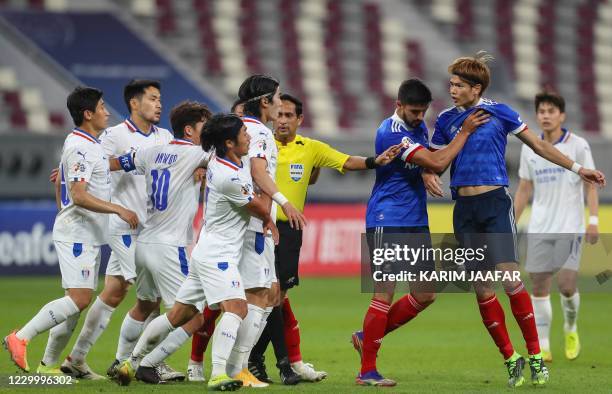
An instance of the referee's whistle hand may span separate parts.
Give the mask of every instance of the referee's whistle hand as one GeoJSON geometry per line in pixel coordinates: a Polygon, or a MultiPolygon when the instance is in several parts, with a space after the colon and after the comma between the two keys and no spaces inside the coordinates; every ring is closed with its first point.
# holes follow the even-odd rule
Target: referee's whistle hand
{"type": "Polygon", "coordinates": [[[307,223],[304,215],[295,208],[290,202],[286,202],[281,208],[285,214],[288,219],[289,224],[291,228],[299,230],[303,229],[307,223]]]}

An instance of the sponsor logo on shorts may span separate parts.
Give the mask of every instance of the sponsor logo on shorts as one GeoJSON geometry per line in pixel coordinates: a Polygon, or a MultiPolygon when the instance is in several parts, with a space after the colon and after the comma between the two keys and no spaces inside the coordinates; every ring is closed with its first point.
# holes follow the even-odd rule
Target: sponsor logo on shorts
{"type": "Polygon", "coordinates": [[[231,287],[234,288],[240,288],[240,282],[236,280],[232,280],[231,283],[231,287]]]}
{"type": "Polygon", "coordinates": [[[81,272],[82,277],[85,281],[86,280],[89,278],[90,274],[90,270],[88,269],[82,269],[81,272]]]}

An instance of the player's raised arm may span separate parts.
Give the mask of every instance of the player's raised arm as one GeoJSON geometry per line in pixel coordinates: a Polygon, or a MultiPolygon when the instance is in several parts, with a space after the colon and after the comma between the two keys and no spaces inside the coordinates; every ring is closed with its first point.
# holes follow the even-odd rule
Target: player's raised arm
{"type": "Polygon", "coordinates": [[[383,166],[388,164],[397,157],[403,147],[403,144],[397,144],[390,147],[378,156],[373,157],[351,156],[347,159],[343,166],[343,171],[349,171],[373,169],[377,167],[383,166]]]}
{"type": "Polygon", "coordinates": [[[490,116],[485,111],[477,110],[468,116],[454,138],[449,145],[442,149],[432,152],[425,149],[420,149],[416,151],[410,160],[410,162],[431,170],[437,173],[443,172],[464,146],[470,134],[476,131],[479,126],[487,122],[490,116]]]}
{"type": "Polygon", "coordinates": [[[605,176],[601,171],[588,169],[566,157],[549,142],[540,138],[526,128],[525,130],[517,134],[517,137],[534,151],[538,155],[548,160],[549,161],[578,174],[585,182],[595,184],[603,188],[606,184],[605,176]]]}

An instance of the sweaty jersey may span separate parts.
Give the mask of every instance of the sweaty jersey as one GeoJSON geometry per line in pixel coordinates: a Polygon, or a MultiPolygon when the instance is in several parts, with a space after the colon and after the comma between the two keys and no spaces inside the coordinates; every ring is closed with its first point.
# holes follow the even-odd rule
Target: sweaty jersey
{"type": "Polygon", "coordinates": [[[477,131],[471,135],[451,165],[451,189],[455,198],[457,188],[463,186],[472,186],[491,185],[508,186],[508,180],[505,157],[508,133],[518,134],[528,128],[517,112],[507,105],[481,98],[476,106],[466,109],[459,107],[453,107],[440,113],[435,123],[435,127],[430,146],[435,149],[442,149],[451,142],[458,132],[464,120],[475,110],[482,109],[491,115],[488,122],[478,127],[477,131]]]}
{"type": "MultiPolygon", "coordinates": [[[[523,145],[521,153],[519,172],[519,177],[533,182],[534,193],[533,197],[532,212],[528,229],[529,233],[581,233],[585,232],[584,213],[584,183],[579,175],[548,161],[537,155],[527,145],[523,145]]],[[[594,169],[594,163],[588,141],[564,129],[561,137],[554,145],[559,151],[572,160],[580,164],[587,169],[594,169]]]]}
{"type": "MultiPolygon", "coordinates": [[[[245,169],[250,172],[250,159],[256,157],[262,158],[266,159],[267,165],[266,169],[272,180],[275,180],[277,165],[278,151],[272,131],[260,121],[253,117],[245,116],[242,119],[251,138],[248,155],[243,161],[245,164],[245,169]]],[[[252,217],[249,224],[248,229],[258,232],[263,232],[263,225],[260,219],[252,217]]],[[[276,216],[277,204],[273,201],[270,214],[273,221],[276,221],[276,216]]]]}
{"type": "MultiPolygon", "coordinates": [[[[114,214],[109,220],[109,234],[116,235],[137,234],[142,228],[141,224],[146,221],[146,206],[147,196],[144,176],[133,172],[114,171],[111,175],[112,185],[111,201],[133,211],[138,215],[139,223],[138,229],[131,230],[128,224],[114,214]]],[[[103,149],[107,156],[116,157],[148,147],[168,144],[174,137],[168,130],[152,126],[149,134],[145,134],[128,118],[123,122],[106,130],[100,138],[103,149]]]]}
{"type": "Polygon", "coordinates": [[[208,163],[205,197],[205,220],[197,243],[192,253],[192,257],[203,262],[218,264],[225,262],[236,264],[240,262],[244,237],[250,216],[245,206],[254,198],[251,174],[245,165],[239,166],[223,158],[215,157],[208,163]]]}
{"type": "Polygon", "coordinates": [[[428,219],[426,205],[427,200],[425,187],[421,176],[422,168],[410,162],[414,154],[419,150],[428,147],[428,131],[424,122],[413,128],[407,125],[396,113],[382,122],[377,131],[375,145],[376,155],[380,154],[390,147],[402,143],[404,146],[399,155],[389,164],[376,169],[376,180],[367,206],[366,217],[366,228],[381,227],[401,227],[428,226],[428,219]]]}
{"type": "Polygon", "coordinates": [[[138,242],[166,244],[176,246],[186,246],[191,243],[193,235],[193,219],[197,210],[199,197],[200,182],[195,182],[193,173],[197,168],[206,166],[211,155],[187,140],[175,139],[170,144],[142,149],[135,153],[134,164],[137,173],[144,174],[148,196],[147,203],[147,215],[138,239],[138,242]]]}
{"type": "Polygon", "coordinates": [[[87,182],[87,193],[102,200],[109,201],[111,194],[111,185],[109,163],[98,139],[81,129],[75,128],[67,137],[63,146],[60,165],[61,183],[61,208],[55,219],[53,230],[53,240],[57,241],[98,245],[105,244],[108,224],[108,214],[94,212],[78,206],[73,203],[69,193],[70,183],[75,182],[87,182]]]}
{"type": "MultiPolygon", "coordinates": [[[[294,140],[284,145],[280,141],[276,140],[278,152],[278,163],[275,181],[280,192],[284,194],[295,208],[303,212],[305,202],[310,179],[313,168],[317,168],[326,167],[335,169],[343,174],[343,167],[350,156],[336,150],[331,147],[327,144],[320,141],[302,136],[298,134],[294,140]]],[[[283,211],[279,210],[276,217],[280,221],[286,221],[288,220],[283,211]]]]}

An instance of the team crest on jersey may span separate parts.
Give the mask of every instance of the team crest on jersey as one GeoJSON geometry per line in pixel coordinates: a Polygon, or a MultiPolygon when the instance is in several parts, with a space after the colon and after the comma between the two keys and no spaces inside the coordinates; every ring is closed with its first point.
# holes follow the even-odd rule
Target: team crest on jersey
{"type": "Polygon", "coordinates": [[[74,172],[85,172],[85,164],[81,162],[79,162],[74,164],[73,169],[74,172]]]}
{"type": "Polygon", "coordinates": [[[243,195],[248,196],[252,194],[252,188],[250,184],[243,184],[241,187],[241,191],[243,195]]]}
{"type": "Polygon", "coordinates": [[[289,168],[290,174],[291,179],[296,182],[297,182],[302,179],[304,172],[304,165],[299,163],[292,163],[289,168]]]}
{"type": "Polygon", "coordinates": [[[265,140],[260,140],[257,144],[258,148],[259,148],[264,151],[266,150],[267,146],[267,145],[265,140]]]}
{"type": "Polygon", "coordinates": [[[404,136],[401,141],[404,147],[405,148],[409,147],[413,142],[409,137],[405,136],[404,136]]]}

